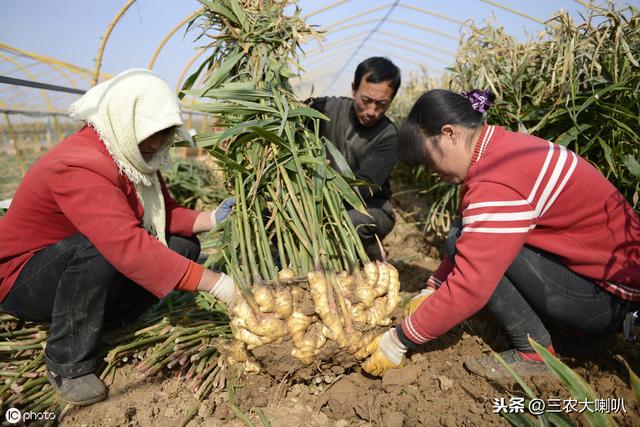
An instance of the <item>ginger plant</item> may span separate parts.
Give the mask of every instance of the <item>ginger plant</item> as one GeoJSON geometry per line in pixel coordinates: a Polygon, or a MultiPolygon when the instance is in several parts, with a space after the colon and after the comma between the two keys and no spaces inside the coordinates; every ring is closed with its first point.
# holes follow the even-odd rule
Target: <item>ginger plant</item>
{"type": "Polygon", "coordinates": [[[328,341],[336,343],[339,350],[355,355],[376,335],[369,330],[377,326],[390,324],[389,316],[398,303],[399,284],[397,271],[389,263],[371,263],[347,214],[347,205],[366,213],[362,200],[352,187],[359,183],[347,168],[338,172],[329,163],[330,156],[339,164],[347,164],[332,144],[320,137],[318,122],[326,118],[296,98],[289,84],[289,78],[301,72],[297,59],[300,45],[305,38],[318,35],[305,21],[293,1],[224,0],[215,2],[202,0],[203,13],[190,24],[200,28],[202,38],[211,38],[211,54],[188,80],[181,94],[201,100],[191,108],[212,115],[218,130],[198,136],[195,141],[218,160],[237,203],[235,213],[224,226],[224,239],[227,243],[223,252],[226,268],[239,286],[237,304],[231,309],[233,337],[245,343],[249,350],[284,340],[291,341],[291,355],[304,364],[310,364],[328,341]]]}

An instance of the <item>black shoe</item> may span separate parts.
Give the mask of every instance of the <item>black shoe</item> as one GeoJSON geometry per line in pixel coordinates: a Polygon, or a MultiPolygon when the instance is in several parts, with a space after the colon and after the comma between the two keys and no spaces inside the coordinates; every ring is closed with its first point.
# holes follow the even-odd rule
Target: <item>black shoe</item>
{"type": "MultiPolygon", "coordinates": [[[[491,354],[466,360],[463,364],[466,369],[473,373],[490,380],[497,380],[507,378],[512,378],[508,371],[499,363],[494,354],[491,354]]],[[[511,366],[521,377],[528,377],[538,375],[550,375],[551,373],[546,366],[544,362],[538,362],[523,360],[517,350],[512,349],[499,354],[505,362],[511,366]]]]}
{"type": "Polygon", "coordinates": [[[65,378],[47,369],[47,376],[49,381],[53,386],[60,398],[74,405],[83,406],[89,405],[104,400],[107,396],[107,388],[101,380],[94,374],[89,374],[75,378],[65,378]]]}

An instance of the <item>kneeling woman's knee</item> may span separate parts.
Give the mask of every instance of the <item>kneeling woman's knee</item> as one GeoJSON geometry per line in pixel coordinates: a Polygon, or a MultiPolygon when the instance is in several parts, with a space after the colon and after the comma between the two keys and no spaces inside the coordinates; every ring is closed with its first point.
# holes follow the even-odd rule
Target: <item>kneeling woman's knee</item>
{"type": "Polygon", "coordinates": [[[58,244],[64,248],[73,249],[73,258],[85,269],[99,275],[105,275],[112,276],[120,274],[87,237],[82,234],[76,234],[58,243],[58,244]]]}
{"type": "Polygon", "coordinates": [[[196,236],[186,237],[173,235],[168,238],[168,247],[174,251],[185,257],[194,261],[198,260],[201,250],[201,246],[199,241],[196,236]]]}

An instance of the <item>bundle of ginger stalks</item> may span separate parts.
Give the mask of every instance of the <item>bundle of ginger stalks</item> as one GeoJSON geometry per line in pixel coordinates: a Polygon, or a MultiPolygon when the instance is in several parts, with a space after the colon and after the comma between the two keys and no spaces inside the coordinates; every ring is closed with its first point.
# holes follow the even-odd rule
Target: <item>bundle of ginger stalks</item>
{"type": "Polygon", "coordinates": [[[235,212],[223,226],[225,268],[239,286],[236,305],[230,310],[233,335],[241,344],[230,345],[228,360],[245,363],[245,369],[256,370],[267,362],[258,355],[272,355],[275,347],[280,346],[301,365],[345,363],[366,357],[366,347],[380,331],[377,327],[390,324],[390,315],[399,302],[398,272],[387,262],[370,262],[347,214],[347,206],[366,213],[362,200],[354,190],[354,185],[360,185],[336,148],[318,134],[319,121],[326,118],[297,99],[291,90],[289,79],[301,71],[297,59],[299,46],[307,37],[318,36],[306,22],[293,1],[257,0],[224,0],[220,1],[201,1],[204,12],[189,25],[200,28],[203,38],[211,38],[212,53],[186,82],[181,95],[199,100],[189,108],[212,115],[219,131],[198,135],[195,141],[217,159],[237,203],[235,212]],[[338,171],[329,165],[329,157],[334,159],[338,171]]]}

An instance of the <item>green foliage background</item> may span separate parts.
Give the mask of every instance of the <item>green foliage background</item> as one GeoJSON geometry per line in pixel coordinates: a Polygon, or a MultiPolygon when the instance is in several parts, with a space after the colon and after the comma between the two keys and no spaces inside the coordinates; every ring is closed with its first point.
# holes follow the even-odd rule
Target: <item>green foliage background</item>
{"type": "MultiPolygon", "coordinates": [[[[488,88],[498,96],[496,102],[488,112],[487,122],[516,131],[526,132],[565,146],[594,164],[619,190],[638,211],[640,184],[640,15],[637,9],[630,7],[618,10],[611,5],[604,9],[593,7],[585,10],[582,22],[576,24],[566,12],[561,12],[547,22],[544,33],[522,43],[491,22],[481,26],[469,26],[458,51],[455,65],[440,86],[424,76],[413,78],[401,96],[412,98],[411,102],[400,102],[393,114],[397,120],[405,116],[415,100],[425,91],[438,86],[460,91],[475,88],[488,88]]],[[[437,177],[419,170],[414,175],[423,191],[428,190],[431,209],[427,217],[428,226],[442,233],[443,215],[454,216],[457,205],[456,190],[450,186],[437,186],[437,177]]]]}

